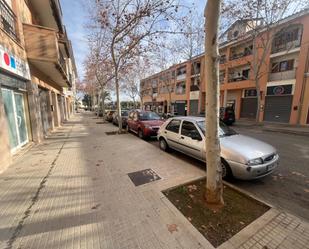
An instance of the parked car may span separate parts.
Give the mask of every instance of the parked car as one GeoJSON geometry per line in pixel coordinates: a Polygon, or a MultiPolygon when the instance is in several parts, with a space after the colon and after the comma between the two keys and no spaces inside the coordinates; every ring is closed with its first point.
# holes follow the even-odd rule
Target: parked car
{"type": "Polygon", "coordinates": [[[111,110],[107,112],[106,117],[105,116],[106,121],[111,122],[113,121],[113,114],[116,112],[113,110],[111,110]]]}
{"type": "Polygon", "coordinates": [[[235,112],[233,107],[221,107],[220,110],[220,117],[223,122],[228,125],[232,125],[235,121],[235,112]]]}
{"type": "Polygon", "coordinates": [[[137,110],[130,112],[127,122],[127,130],[136,133],[141,138],[145,139],[153,136],[157,136],[157,132],[162,124],[164,123],[164,120],[160,118],[160,116],[153,112],[149,111],[146,111],[137,110]]]}
{"type": "MultiPolygon", "coordinates": [[[[129,113],[129,111],[127,110],[121,110],[122,123],[122,127],[125,128],[127,125],[127,121],[129,113]]],[[[113,115],[113,124],[118,126],[119,124],[119,116],[117,112],[116,111],[113,115]]]]}
{"type": "MultiPolygon", "coordinates": [[[[253,138],[239,134],[227,126],[221,121],[219,130],[221,150],[221,155],[222,175],[224,179],[232,177],[247,180],[260,178],[265,176],[271,174],[278,165],[279,156],[277,153],[275,148],[268,144],[253,138]]],[[[159,145],[162,150],[166,151],[170,148],[174,149],[202,161],[206,161],[205,136],[205,118],[199,117],[191,117],[175,117],[168,120],[162,125],[158,132],[159,145]]]]}

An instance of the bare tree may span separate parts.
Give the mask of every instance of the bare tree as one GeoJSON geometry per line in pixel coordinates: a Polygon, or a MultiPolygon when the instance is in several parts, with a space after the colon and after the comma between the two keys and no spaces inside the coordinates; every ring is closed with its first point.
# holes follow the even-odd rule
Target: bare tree
{"type": "Polygon", "coordinates": [[[105,43],[105,34],[99,30],[97,32],[93,32],[91,36],[88,38],[90,50],[89,55],[84,63],[86,70],[85,80],[86,79],[88,83],[92,85],[94,95],[95,95],[99,109],[98,113],[102,111],[103,115],[103,120],[105,115],[105,101],[110,97],[109,92],[107,92],[111,90],[111,84],[115,77],[112,72],[112,63],[106,49],[105,43]]]}
{"type": "Polygon", "coordinates": [[[205,28],[207,35],[205,41],[205,68],[206,90],[206,156],[207,172],[206,195],[206,201],[212,208],[224,205],[223,196],[222,169],[221,165],[220,150],[220,144],[218,130],[219,132],[219,96],[220,92],[219,75],[219,61],[218,38],[219,27],[220,7],[220,0],[215,1],[211,0],[208,0],[205,10],[205,16],[206,20],[205,24],[205,28]]]}
{"type": "Polygon", "coordinates": [[[240,0],[236,2],[230,1],[226,1],[223,12],[223,15],[231,20],[236,20],[245,23],[247,32],[245,32],[238,37],[241,39],[245,38],[253,41],[252,52],[253,57],[252,61],[248,61],[252,74],[248,77],[254,81],[257,95],[257,103],[256,122],[259,122],[261,103],[261,89],[260,82],[262,77],[269,73],[269,67],[266,71],[264,68],[268,66],[266,58],[272,47],[272,42],[276,37],[280,31],[284,32],[284,28],[288,28],[287,24],[280,24],[280,20],[289,15],[292,15],[308,6],[308,2],[305,0],[240,0]]]}
{"type": "Polygon", "coordinates": [[[132,99],[134,108],[136,109],[137,107],[136,103],[136,99],[139,95],[139,82],[137,77],[132,75],[130,75],[126,76],[125,79],[124,90],[128,96],[132,99]]]}
{"type": "Polygon", "coordinates": [[[122,76],[121,71],[133,63],[135,58],[145,52],[147,47],[156,36],[164,31],[168,25],[168,22],[178,8],[178,7],[174,0],[169,1],[153,0],[109,0],[104,1],[97,1],[96,6],[96,14],[95,12],[96,22],[100,28],[107,33],[105,44],[109,44],[109,50],[112,63],[117,102],[117,110],[119,117],[119,131],[122,131],[120,96],[120,82],[122,76]]]}

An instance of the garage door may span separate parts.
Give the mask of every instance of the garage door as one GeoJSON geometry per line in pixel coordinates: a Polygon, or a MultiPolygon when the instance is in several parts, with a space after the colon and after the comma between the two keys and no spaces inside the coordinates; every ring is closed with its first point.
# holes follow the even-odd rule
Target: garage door
{"type": "Polygon", "coordinates": [[[241,110],[240,117],[243,118],[254,118],[256,117],[257,105],[257,98],[242,98],[241,106],[241,110]]]}
{"type": "Polygon", "coordinates": [[[266,97],[265,108],[264,121],[287,123],[288,123],[290,119],[291,109],[293,97],[293,95],[288,95],[284,96],[268,96],[266,97]]]}
{"type": "Polygon", "coordinates": [[[194,115],[193,116],[198,114],[198,100],[190,100],[190,115],[194,115]]]}

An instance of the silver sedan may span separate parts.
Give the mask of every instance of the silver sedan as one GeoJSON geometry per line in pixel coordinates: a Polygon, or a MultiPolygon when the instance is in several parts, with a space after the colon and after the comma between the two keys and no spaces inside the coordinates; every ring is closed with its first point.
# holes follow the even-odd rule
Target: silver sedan
{"type": "MultiPolygon", "coordinates": [[[[273,172],[274,169],[278,166],[279,156],[275,148],[268,144],[253,138],[239,134],[221,122],[219,131],[221,151],[222,176],[226,179],[232,177],[245,180],[261,178],[273,172]]],[[[165,151],[171,148],[198,159],[206,162],[205,127],[205,118],[199,117],[175,117],[167,120],[160,128],[158,132],[158,137],[160,148],[165,151]]]]}

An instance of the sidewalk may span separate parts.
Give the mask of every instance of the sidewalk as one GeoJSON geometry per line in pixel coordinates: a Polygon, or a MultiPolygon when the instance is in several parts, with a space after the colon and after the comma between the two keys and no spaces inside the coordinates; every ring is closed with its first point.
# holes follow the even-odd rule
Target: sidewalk
{"type": "Polygon", "coordinates": [[[267,131],[285,133],[292,134],[296,135],[309,136],[309,126],[305,126],[293,125],[285,124],[277,123],[279,124],[273,123],[264,122],[260,123],[257,123],[254,121],[246,119],[240,119],[235,122],[234,126],[237,127],[253,127],[262,129],[263,131],[267,131]]]}
{"type": "MultiPolygon", "coordinates": [[[[18,158],[10,168],[0,175],[0,248],[29,248],[74,248],[139,249],[180,248],[186,249],[205,248],[214,248],[163,195],[162,190],[205,176],[204,170],[177,159],[130,134],[108,136],[104,132],[116,130],[109,124],[96,124],[100,121],[90,114],[80,114],[56,132],[41,145],[32,147],[28,152],[18,158]],[[162,179],[154,182],[136,187],[128,177],[128,173],[149,168],[153,169],[162,179]]],[[[269,248],[296,249],[309,248],[309,225],[295,217],[273,208],[268,212],[219,248],[264,248],[269,248]]]]}

